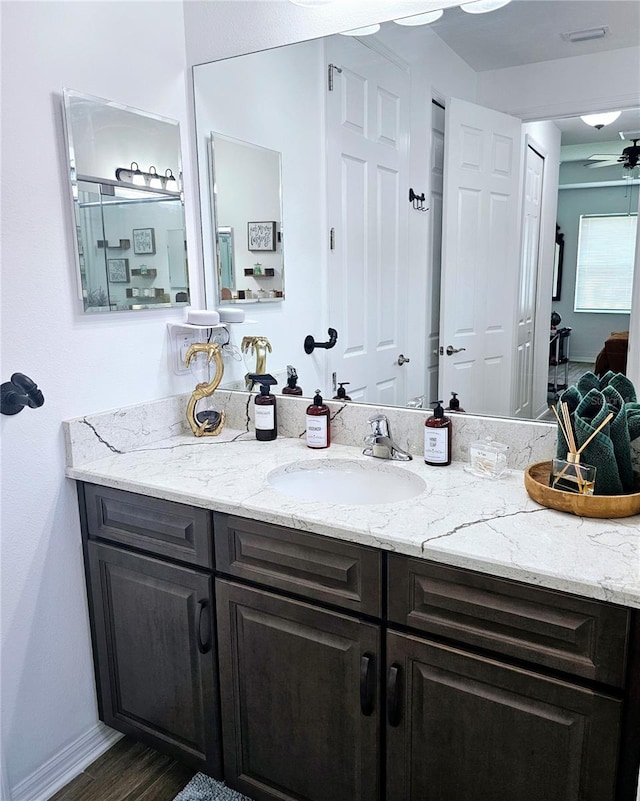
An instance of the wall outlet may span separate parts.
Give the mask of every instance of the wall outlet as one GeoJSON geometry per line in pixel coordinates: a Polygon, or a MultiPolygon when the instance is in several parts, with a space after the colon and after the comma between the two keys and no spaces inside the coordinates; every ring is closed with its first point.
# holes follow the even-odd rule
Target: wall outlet
{"type": "Polygon", "coordinates": [[[193,326],[168,323],[170,343],[169,356],[171,370],[178,375],[185,375],[190,373],[192,369],[185,365],[185,357],[190,346],[195,343],[209,341],[224,344],[230,339],[227,328],[221,325],[209,328],[202,326],[193,326]]]}
{"type": "Polygon", "coordinates": [[[170,329],[170,339],[171,343],[170,354],[171,367],[173,372],[178,375],[184,375],[189,373],[190,369],[185,364],[185,357],[189,347],[194,343],[198,341],[198,332],[196,331],[175,327],[170,329]]]}

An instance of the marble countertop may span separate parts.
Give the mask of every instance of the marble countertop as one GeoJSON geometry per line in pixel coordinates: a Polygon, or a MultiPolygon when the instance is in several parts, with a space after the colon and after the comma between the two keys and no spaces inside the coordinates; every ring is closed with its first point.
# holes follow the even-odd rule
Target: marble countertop
{"type": "Polygon", "coordinates": [[[616,520],[587,519],[546,509],[531,500],[525,491],[522,472],[513,470],[498,480],[479,478],[468,473],[461,461],[444,468],[427,467],[419,457],[410,462],[388,462],[363,456],[359,448],[334,443],[328,450],[311,450],[299,439],[281,437],[272,442],[257,442],[254,434],[226,429],[218,438],[195,439],[191,434],[179,433],[168,439],[67,468],[67,477],[286,526],[532,584],[640,609],[640,516],[616,520]],[[291,463],[330,458],[377,464],[388,470],[410,471],[423,479],[427,488],[414,498],[393,503],[352,505],[296,500],[275,490],[268,481],[268,473],[291,463]]]}

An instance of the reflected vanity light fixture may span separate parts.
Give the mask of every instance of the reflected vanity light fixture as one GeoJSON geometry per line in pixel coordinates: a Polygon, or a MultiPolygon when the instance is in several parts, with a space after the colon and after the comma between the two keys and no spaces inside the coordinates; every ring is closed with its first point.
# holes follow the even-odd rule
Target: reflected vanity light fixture
{"type": "Polygon", "coordinates": [[[163,183],[161,178],[158,174],[156,169],[153,165],[149,167],[149,175],[151,176],[149,179],[149,187],[155,189],[164,189],[163,183]]]}
{"type": "Polygon", "coordinates": [[[145,178],[140,170],[137,162],[131,162],[131,181],[134,185],[143,186],[145,185],[145,178]],[[133,168],[135,164],[135,169],[133,168]]]}
{"type": "Polygon", "coordinates": [[[151,165],[148,172],[141,171],[137,162],[133,161],[129,168],[120,167],[115,170],[115,174],[116,180],[127,184],[178,193],[179,189],[175,178],[171,169],[167,169],[164,176],[159,175],[155,166],[151,165]]]}
{"type": "Polygon", "coordinates": [[[472,14],[479,14],[491,12],[507,5],[512,0],[474,0],[473,2],[463,3],[460,7],[462,11],[472,14]]]}
{"type": "Polygon", "coordinates": [[[614,112],[600,113],[587,115],[583,115],[579,118],[586,124],[593,127],[598,130],[610,124],[619,118],[621,114],[621,111],[612,111],[614,112]]]}
{"type": "Polygon", "coordinates": [[[403,26],[417,26],[429,24],[436,21],[442,17],[444,12],[442,9],[439,9],[421,14],[393,20],[397,24],[403,26]]]}
{"type": "Polygon", "coordinates": [[[165,171],[164,183],[164,187],[166,191],[172,191],[177,192],[178,190],[177,182],[170,168],[165,171]]]}
{"type": "Polygon", "coordinates": [[[377,33],[380,29],[380,24],[377,23],[375,24],[358,28],[347,31],[341,32],[341,35],[348,36],[364,36],[371,35],[377,33]]]}

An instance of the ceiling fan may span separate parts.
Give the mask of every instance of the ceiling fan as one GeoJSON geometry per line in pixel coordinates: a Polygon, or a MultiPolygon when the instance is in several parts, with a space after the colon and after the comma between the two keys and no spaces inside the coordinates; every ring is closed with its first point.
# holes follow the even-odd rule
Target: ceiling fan
{"type": "Polygon", "coordinates": [[[621,163],[624,169],[632,170],[640,164],[640,146],[638,146],[639,138],[630,140],[634,143],[623,149],[622,153],[616,157],[615,154],[595,154],[591,156],[585,166],[593,168],[597,167],[614,166],[621,163]]]}

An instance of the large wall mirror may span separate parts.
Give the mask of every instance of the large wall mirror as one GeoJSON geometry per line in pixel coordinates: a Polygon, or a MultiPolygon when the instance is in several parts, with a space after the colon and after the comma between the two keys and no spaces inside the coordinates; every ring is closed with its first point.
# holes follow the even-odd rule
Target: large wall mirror
{"type": "Polygon", "coordinates": [[[319,385],[330,398],[334,379],[347,382],[353,401],[419,407],[458,392],[466,412],[526,419],[549,419],[548,400],[565,377],[551,369],[552,310],[561,314],[563,326],[571,328],[572,375],[591,369],[610,332],[629,330],[629,312],[574,313],[575,255],[580,214],[635,214],[638,204],[638,177],[617,162],[632,132],[640,130],[639,97],[639,15],[631,3],[515,0],[510,5],[479,17],[451,7],[433,24],[413,27],[387,22],[372,37],[336,35],[194,67],[194,90],[205,265],[208,304],[217,304],[216,222],[207,167],[210,131],[281,153],[283,215],[287,222],[287,302],[277,309],[251,309],[256,332],[272,339],[271,372],[295,364],[306,395],[319,385]],[[623,63],[629,65],[619,121],[598,130],[579,120],[578,113],[605,109],[602,75],[612,87],[623,63]],[[565,234],[562,295],[563,309],[552,304],[557,223],[565,234]],[[554,64],[554,113],[542,115],[540,95],[528,98],[542,82],[546,62],[554,64]],[[599,25],[617,33],[576,46],[558,33],[599,25]],[[307,356],[302,347],[307,333],[322,340],[329,325],[339,331],[336,347],[307,356]],[[616,200],[610,210],[595,211],[593,198],[606,189],[616,200]],[[595,156],[611,155],[611,164],[594,169],[595,156]],[[590,193],[581,211],[577,186],[590,193]],[[586,107],[575,108],[576,85],[586,107]],[[557,105],[559,96],[568,101],[565,114],[557,105]]]}
{"type": "Polygon", "coordinates": [[[75,224],[76,257],[80,296],[86,313],[143,309],[189,304],[189,294],[179,122],[66,89],[63,94],[65,121],[69,150],[69,165],[75,224]]]}

